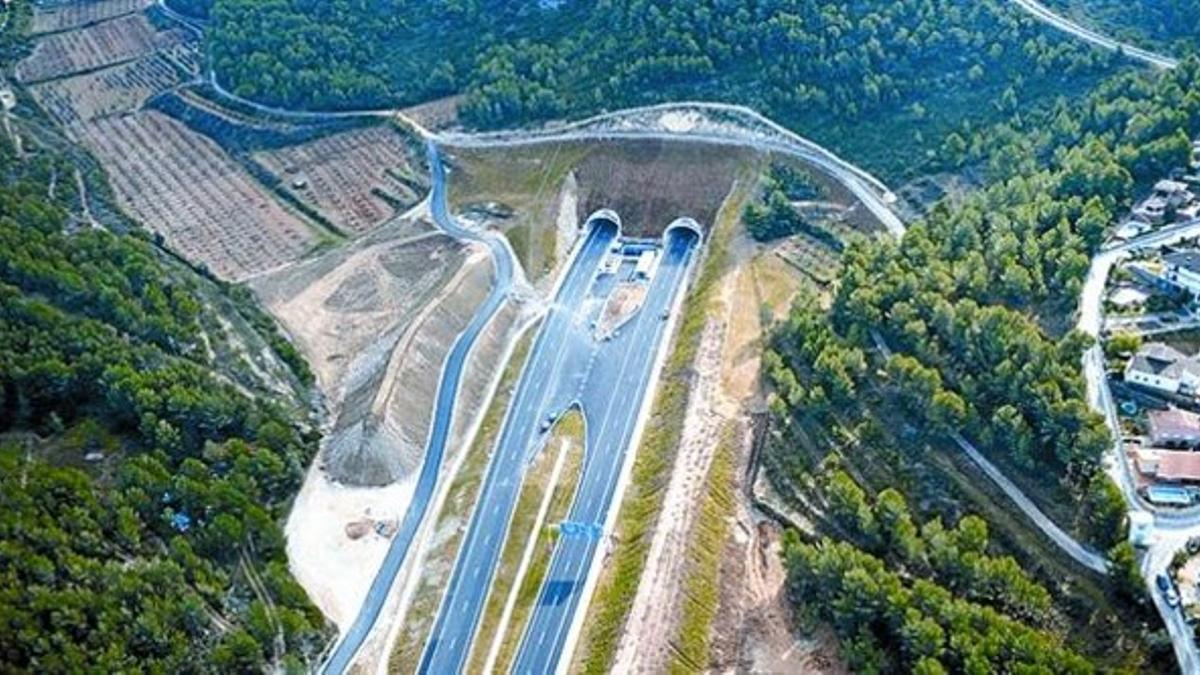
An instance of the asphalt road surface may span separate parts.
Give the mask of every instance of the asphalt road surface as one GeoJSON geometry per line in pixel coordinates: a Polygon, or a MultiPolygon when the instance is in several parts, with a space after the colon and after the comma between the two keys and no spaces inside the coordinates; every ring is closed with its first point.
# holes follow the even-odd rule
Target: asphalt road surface
{"type": "Polygon", "coordinates": [[[421,672],[452,673],[462,670],[503,542],[507,527],[521,487],[521,478],[531,452],[542,438],[541,427],[548,414],[561,412],[566,404],[563,372],[578,372],[587,364],[580,347],[590,341],[584,302],[600,264],[618,233],[614,222],[594,221],[548,312],[517,386],[468,529],[421,663],[421,672]]]}
{"type": "MultiPolygon", "coordinates": [[[[603,345],[598,354],[597,366],[591,371],[581,397],[587,418],[587,452],[578,488],[568,518],[572,523],[599,526],[605,522],[619,477],[627,457],[655,361],[667,324],[662,318],[670,309],[683,281],[699,239],[697,233],[687,228],[668,229],[662,259],[642,310],[622,328],[621,336],[603,345]]],[[[553,673],[563,655],[568,632],[582,598],[582,588],[603,541],[599,536],[564,536],[559,538],[533,614],[522,638],[513,673],[553,673]]]]}
{"type": "Polygon", "coordinates": [[[434,219],[440,227],[455,237],[483,242],[489,247],[495,270],[495,278],[491,291],[466,328],[456,339],[445,361],[436,397],[432,423],[423,463],[418,476],[415,492],[356,618],[348,631],[341,637],[322,669],[324,673],[340,674],[346,671],[362,644],[373,628],[428,508],[428,504],[436,486],[460,384],[468,355],[478,336],[502,304],[512,285],[513,273],[512,261],[502,243],[495,238],[462,228],[449,214],[446,205],[445,170],[436,147],[431,143],[428,148],[432,181],[431,208],[434,219]]]}
{"type": "Polygon", "coordinates": [[[1013,0],[1013,2],[1042,22],[1105,49],[1122,52],[1128,56],[1158,68],[1171,69],[1178,66],[1178,59],[1152,52],[1127,43],[1123,43],[1081,25],[1056,13],[1036,0],[1013,0]]]}
{"type": "MultiPolygon", "coordinates": [[[[600,263],[618,235],[615,223],[595,219],[558,292],[519,381],[466,536],[419,668],[422,673],[461,673],[470,650],[520,488],[523,472],[545,441],[544,422],[577,405],[586,417],[585,458],[570,520],[596,526],[605,520],[657,353],[668,324],[663,319],[681,288],[688,263],[699,239],[697,232],[684,228],[669,229],[663,259],[651,283],[644,306],[609,340],[598,340],[590,328],[615,280],[632,274],[632,264],[622,265],[615,274],[599,274],[600,263]]],[[[554,640],[541,639],[530,667],[552,671],[557,661],[599,538],[561,538],[538,608],[544,607],[547,596],[555,599],[554,640]]]]}

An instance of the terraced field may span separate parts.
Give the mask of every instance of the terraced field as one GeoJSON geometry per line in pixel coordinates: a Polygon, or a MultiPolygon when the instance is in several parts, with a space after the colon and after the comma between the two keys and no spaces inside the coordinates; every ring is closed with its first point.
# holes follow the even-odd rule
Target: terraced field
{"type": "Polygon", "coordinates": [[[411,170],[407,148],[401,135],[389,127],[374,127],[338,133],[296,146],[256,154],[254,159],[280,178],[285,189],[297,199],[314,207],[339,229],[349,233],[363,233],[376,227],[403,209],[419,201],[421,188],[411,170]]]}
{"type": "Polygon", "coordinates": [[[109,171],[111,182],[121,204],[130,214],[164,237],[169,247],[193,262],[202,263],[220,278],[240,280],[298,258],[318,243],[318,235],[297,216],[288,211],[212,141],[159,112],[143,111],[128,115],[98,119],[80,128],[85,141],[109,171]]]}
{"type": "Polygon", "coordinates": [[[156,31],[143,14],[134,14],[74,30],[48,35],[38,41],[31,54],[16,67],[17,78],[24,83],[33,83],[93,70],[146,56],[161,50],[188,42],[192,37],[183,30],[156,31]]]}
{"type": "Polygon", "coordinates": [[[93,0],[85,2],[81,2],[52,6],[38,7],[34,13],[31,30],[36,34],[57,32],[85,26],[143,10],[151,4],[150,0],[93,0]]]}
{"type": "Polygon", "coordinates": [[[157,53],[150,56],[95,72],[34,84],[30,89],[39,104],[60,122],[69,127],[101,117],[137,110],[150,97],[183,81],[179,67],[180,59],[157,53]]]}

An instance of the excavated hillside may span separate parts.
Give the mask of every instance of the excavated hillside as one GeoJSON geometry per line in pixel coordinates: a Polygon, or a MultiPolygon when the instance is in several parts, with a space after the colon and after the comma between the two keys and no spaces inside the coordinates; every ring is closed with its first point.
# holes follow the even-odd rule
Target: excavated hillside
{"type": "Polygon", "coordinates": [[[256,282],[256,290],[310,360],[329,411],[329,430],[324,445],[323,464],[330,480],[349,485],[384,486],[409,476],[421,463],[442,363],[456,336],[463,329],[490,288],[490,265],[482,252],[438,232],[422,221],[401,221],[385,227],[358,242],[305,263],[288,267],[256,282]]]}

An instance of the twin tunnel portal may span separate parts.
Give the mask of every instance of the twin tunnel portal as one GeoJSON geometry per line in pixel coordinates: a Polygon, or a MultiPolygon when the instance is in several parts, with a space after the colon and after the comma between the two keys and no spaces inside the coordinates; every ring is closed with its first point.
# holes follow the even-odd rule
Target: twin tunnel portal
{"type": "MultiPolygon", "coordinates": [[[[472,648],[487,648],[475,637],[528,465],[547,444],[551,423],[569,409],[578,408],[584,420],[584,454],[566,522],[561,524],[547,572],[521,638],[511,671],[522,675],[551,673],[560,670],[581,622],[589,584],[594,581],[623,476],[629,473],[642,417],[646,414],[672,325],[703,236],[700,226],[688,217],[671,222],[660,239],[622,238],[619,215],[602,209],[589,217],[538,330],[511,399],[452,572],[419,663],[419,673],[463,673],[472,648]]],[[[374,627],[428,512],[439,481],[449,429],[465,365],[475,341],[513,289],[514,267],[511,250],[496,234],[463,227],[449,212],[446,196],[446,171],[438,148],[430,142],[430,213],[440,228],[455,237],[484,243],[491,253],[495,275],[493,289],[452,346],[443,366],[424,461],[417,477],[416,491],[356,618],[340,638],[321,669],[323,673],[345,673],[374,627]]]]}
{"type": "Polygon", "coordinates": [[[582,238],[541,326],[514,393],[473,516],[419,668],[422,673],[455,673],[463,671],[521,486],[523,471],[547,443],[549,424],[570,408],[578,408],[584,419],[584,459],[567,521],[561,525],[546,577],[520,643],[512,670],[517,673],[552,673],[559,664],[580,611],[589,575],[603,551],[605,529],[623,471],[627,468],[640,416],[647,404],[673,311],[679,302],[690,265],[702,236],[696,221],[681,218],[667,228],[660,241],[621,238],[618,214],[603,209],[587,220],[582,238]],[[619,288],[636,290],[633,308],[613,307],[613,298],[619,288]]]}

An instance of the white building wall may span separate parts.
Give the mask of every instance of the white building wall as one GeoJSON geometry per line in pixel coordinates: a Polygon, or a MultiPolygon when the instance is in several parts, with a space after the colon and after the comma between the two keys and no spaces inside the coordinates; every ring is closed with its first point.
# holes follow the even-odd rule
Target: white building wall
{"type": "Polygon", "coordinates": [[[1170,393],[1178,393],[1180,386],[1180,382],[1175,379],[1158,376],[1131,369],[1127,369],[1125,376],[1126,381],[1170,393]]]}

